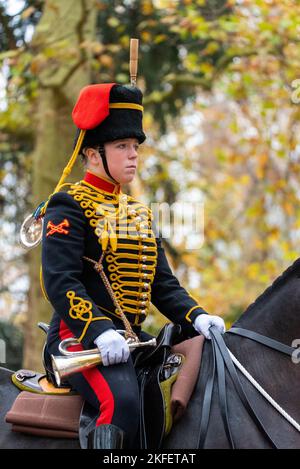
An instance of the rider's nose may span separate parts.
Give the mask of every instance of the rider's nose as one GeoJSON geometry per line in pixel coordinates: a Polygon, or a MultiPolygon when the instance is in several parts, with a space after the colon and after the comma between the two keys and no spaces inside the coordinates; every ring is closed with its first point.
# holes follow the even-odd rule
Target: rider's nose
{"type": "Polygon", "coordinates": [[[138,155],[137,149],[134,147],[132,147],[130,153],[129,157],[132,161],[133,160],[137,159],[138,155]]]}
{"type": "Polygon", "coordinates": [[[133,147],[132,150],[132,156],[133,154],[135,158],[136,157],[138,156],[138,151],[136,147],[133,147]]]}

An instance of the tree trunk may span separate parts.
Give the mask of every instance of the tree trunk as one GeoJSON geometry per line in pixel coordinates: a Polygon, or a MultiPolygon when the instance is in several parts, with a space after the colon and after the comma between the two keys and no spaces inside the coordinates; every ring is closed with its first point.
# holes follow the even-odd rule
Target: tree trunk
{"type": "MultiPolygon", "coordinates": [[[[45,2],[44,11],[32,41],[32,47],[36,54],[34,60],[38,68],[39,84],[36,116],[36,142],[33,154],[32,195],[32,208],[37,207],[41,201],[45,201],[53,191],[72,152],[75,133],[75,127],[71,118],[71,113],[80,89],[91,82],[90,59],[84,48],[80,46],[95,38],[96,12],[94,0],[83,0],[74,2],[73,0],[52,0],[45,2]]],[[[30,251],[28,255],[30,279],[27,320],[25,326],[24,367],[40,370],[42,368],[41,353],[45,338],[37,326],[38,321],[49,322],[52,314],[51,304],[44,299],[41,291],[39,278],[41,255],[40,246],[30,251]]],[[[76,169],[71,175],[70,180],[76,180],[76,169]]]]}

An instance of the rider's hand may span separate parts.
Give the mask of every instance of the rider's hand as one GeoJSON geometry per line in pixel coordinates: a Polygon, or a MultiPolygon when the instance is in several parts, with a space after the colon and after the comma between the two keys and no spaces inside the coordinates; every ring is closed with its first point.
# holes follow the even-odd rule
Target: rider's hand
{"type": "Polygon", "coordinates": [[[218,316],[214,316],[206,314],[202,314],[198,316],[197,316],[193,324],[194,327],[199,334],[203,334],[207,339],[211,339],[211,334],[210,336],[209,328],[212,326],[216,326],[221,334],[223,334],[224,333],[226,329],[225,324],[222,318],[218,316]]]}
{"type": "Polygon", "coordinates": [[[104,366],[106,366],[120,363],[125,362],[128,360],[130,353],[129,347],[124,337],[117,332],[113,329],[108,329],[97,337],[94,342],[98,348],[102,358],[102,362],[104,366]]]}

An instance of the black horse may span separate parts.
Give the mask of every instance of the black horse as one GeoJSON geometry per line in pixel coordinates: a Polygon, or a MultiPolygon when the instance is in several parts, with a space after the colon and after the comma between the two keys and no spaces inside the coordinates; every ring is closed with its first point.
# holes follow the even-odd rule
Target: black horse
{"type": "MultiPolygon", "coordinates": [[[[279,448],[300,448],[300,432],[289,423],[246,379],[239,371],[239,379],[251,405],[271,438],[265,436],[240,399],[230,376],[226,372],[226,385],[229,423],[236,448],[271,448],[275,446],[279,448]]],[[[300,366],[296,354],[293,359],[289,356],[246,338],[226,333],[223,337],[228,348],[246,369],[283,409],[299,423],[300,417],[299,389],[300,381],[300,366]]],[[[300,258],[294,263],[247,309],[234,326],[253,331],[291,346],[293,341],[300,338],[300,258]]],[[[184,417],[175,425],[166,440],[164,447],[170,449],[191,448],[198,449],[200,425],[203,409],[203,397],[208,379],[211,374],[213,357],[212,345],[211,341],[205,341],[200,372],[196,387],[184,417]]],[[[0,448],[79,448],[78,442],[74,440],[50,439],[27,436],[11,432],[10,425],[5,423],[4,417],[19,391],[10,382],[10,370],[0,369],[0,413],[1,417],[0,436],[0,448]]],[[[204,448],[231,448],[221,414],[216,382],[213,389],[209,422],[207,428],[204,448]]]]}

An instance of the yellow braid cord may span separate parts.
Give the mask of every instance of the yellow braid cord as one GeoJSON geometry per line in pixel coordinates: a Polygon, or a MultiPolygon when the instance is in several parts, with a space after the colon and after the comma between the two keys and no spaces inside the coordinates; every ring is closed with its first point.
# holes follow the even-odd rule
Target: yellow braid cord
{"type": "Polygon", "coordinates": [[[86,322],[86,324],[81,335],[78,340],[79,342],[83,339],[90,324],[93,321],[106,319],[111,320],[108,318],[103,316],[99,317],[93,317],[92,310],[92,304],[90,300],[85,300],[81,297],[77,297],[74,291],[68,291],[66,295],[70,300],[70,304],[71,306],[69,310],[69,315],[72,319],[76,320],[77,319],[81,321],[86,322]]]}
{"type": "Polygon", "coordinates": [[[64,181],[69,174],[70,174],[75,162],[82,144],[85,134],[86,131],[81,129],[80,132],[75,148],[66,167],[64,169],[61,177],[52,194],[49,196],[47,201],[44,206],[41,210],[40,215],[44,216],[47,206],[52,195],[59,191],[63,185],[64,181]]]}
{"type": "Polygon", "coordinates": [[[129,109],[138,110],[142,112],[143,112],[144,109],[143,106],[135,103],[124,103],[118,102],[120,103],[111,103],[109,104],[109,108],[114,109],[129,109]]]}
{"type": "Polygon", "coordinates": [[[47,295],[44,283],[43,277],[42,266],[40,266],[40,285],[43,296],[48,302],[49,300],[48,295],[47,295]]]}
{"type": "Polygon", "coordinates": [[[59,190],[65,179],[70,173],[73,167],[77,157],[84,138],[85,134],[86,131],[81,129],[80,132],[75,148],[66,167],[64,168],[63,173],[53,193],[55,193],[59,190]]]}
{"type": "Polygon", "coordinates": [[[186,313],[185,318],[187,321],[191,323],[193,321],[190,318],[190,314],[196,309],[198,308],[201,309],[201,306],[200,305],[196,305],[194,306],[186,313]]]}

